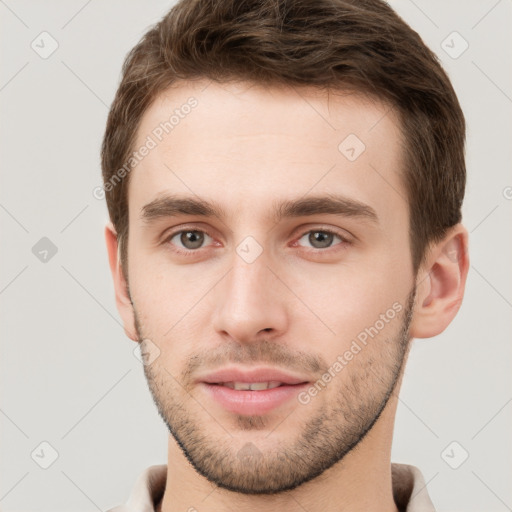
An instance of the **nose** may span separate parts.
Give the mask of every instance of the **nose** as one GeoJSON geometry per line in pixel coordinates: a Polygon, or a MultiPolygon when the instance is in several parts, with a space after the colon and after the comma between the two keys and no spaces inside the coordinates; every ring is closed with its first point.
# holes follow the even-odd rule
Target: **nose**
{"type": "Polygon", "coordinates": [[[230,338],[239,343],[248,343],[269,338],[277,337],[286,331],[288,319],[286,304],[286,294],[282,293],[282,285],[277,278],[274,271],[269,268],[264,251],[254,262],[248,263],[235,252],[232,261],[232,267],[226,276],[215,288],[215,308],[213,320],[214,330],[222,336],[230,338]]]}

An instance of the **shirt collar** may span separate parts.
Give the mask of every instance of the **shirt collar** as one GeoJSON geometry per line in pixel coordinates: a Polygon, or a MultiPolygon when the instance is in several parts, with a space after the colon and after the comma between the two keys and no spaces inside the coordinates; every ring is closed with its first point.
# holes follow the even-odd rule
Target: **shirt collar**
{"type": "MultiPolygon", "coordinates": [[[[402,512],[435,512],[435,509],[429,497],[423,475],[417,467],[405,464],[392,463],[392,474],[393,496],[398,509],[402,512]]],[[[126,505],[112,509],[106,512],[155,512],[157,503],[162,499],[164,493],[167,475],[167,464],[150,466],[141,473],[136,481],[126,505]]]]}

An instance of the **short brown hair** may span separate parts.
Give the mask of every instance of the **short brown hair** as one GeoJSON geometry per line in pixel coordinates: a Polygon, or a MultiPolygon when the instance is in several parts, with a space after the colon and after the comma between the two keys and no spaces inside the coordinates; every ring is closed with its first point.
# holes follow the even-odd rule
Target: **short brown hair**
{"type": "Polygon", "coordinates": [[[112,177],[128,161],[142,116],[158,95],[177,81],[207,78],[218,82],[243,81],[268,85],[303,85],[336,90],[356,89],[393,105],[399,116],[404,141],[403,176],[410,213],[410,239],[413,265],[415,272],[423,261],[428,244],[441,240],[448,228],[461,221],[461,211],[466,179],[464,151],[465,137],[464,117],[452,85],[434,53],[428,49],[421,38],[382,0],[180,0],[161,20],[149,30],[127,56],[122,69],[122,78],[109,114],[101,152],[104,187],[110,218],[117,232],[121,264],[127,277],[128,199],[129,173],[113,187],[112,177]]]}

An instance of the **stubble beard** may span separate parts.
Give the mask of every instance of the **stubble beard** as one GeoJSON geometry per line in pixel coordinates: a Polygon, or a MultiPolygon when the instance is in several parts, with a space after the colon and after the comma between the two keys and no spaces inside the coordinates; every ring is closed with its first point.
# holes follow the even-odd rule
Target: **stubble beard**
{"type": "MultiPolygon", "coordinates": [[[[409,294],[401,316],[395,318],[402,323],[395,335],[389,338],[372,340],[343,370],[330,385],[339,385],[337,395],[330,407],[316,408],[313,416],[307,418],[295,436],[283,435],[269,415],[232,415],[235,424],[224,424],[196,400],[168,370],[156,364],[144,365],[144,372],[155,404],[170,433],[187,459],[199,474],[219,487],[247,495],[272,495],[293,489],[315,478],[339,462],[360,443],[375,424],[397,387],[407,356],[410,342],[409,330],[416,291],[415,287],[409,294]],[[270,431],[265,443],[250,440],[250,432],[258,433],[266,429],[270,431]],[[219,436],[212,436],[212,428],[219,432],[219,436]],[[270,449],[272,438],[276,441],[270,449]]],[[[140,340],[145,340],[134,304],[136,329],[140,340]]],[[[290,414],[304,414],[305,405],[298,403],[290,414]]]]}

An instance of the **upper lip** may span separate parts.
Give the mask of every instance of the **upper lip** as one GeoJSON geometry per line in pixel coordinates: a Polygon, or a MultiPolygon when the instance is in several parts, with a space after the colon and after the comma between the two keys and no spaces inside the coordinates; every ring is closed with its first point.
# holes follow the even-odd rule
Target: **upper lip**
{"type": "Polygon", "coordinates": [[[199,382],[212,383],[241,382],[246,383],[250,383],[276,381],[286,384],[291,385],[309,382],[308,379],[287,373],[281,370],[277,369],[261,367],[262,368],[252,369],[228,368],[213,372],[203,376],[198,379],[199,382]]]}

